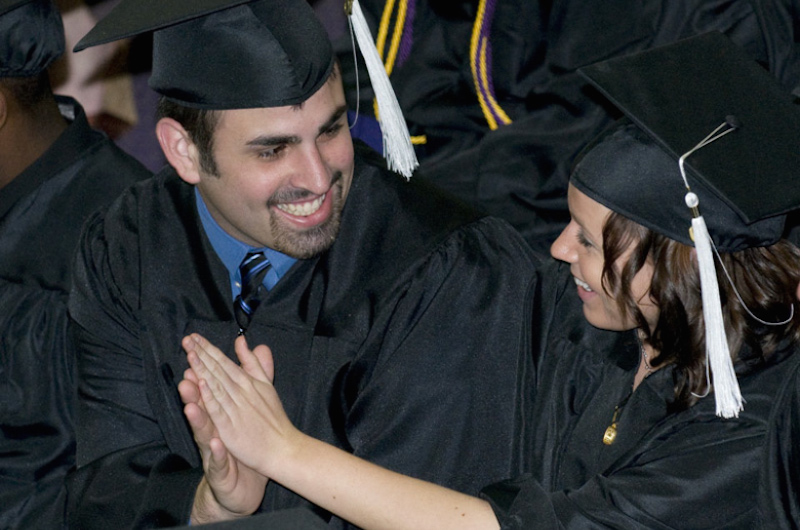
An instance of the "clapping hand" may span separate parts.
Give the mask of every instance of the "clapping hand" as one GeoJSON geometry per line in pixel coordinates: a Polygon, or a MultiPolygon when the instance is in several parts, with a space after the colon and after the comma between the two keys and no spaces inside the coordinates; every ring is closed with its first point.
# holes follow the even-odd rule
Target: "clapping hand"
{"type": "Polygon", "coordinates": [[[267,477],[273,477],[281,461],[299,445],[302,436],[288,419],[273,385],[274,369],[271,350],[262,344],[251,350],[243,336],[236,338],[235,350],[241,366],[237,365],[215,346],[199,335],[193,334],[183,341],[191,368],[185,376],[199,393],[200,401],[194,403],[202,413],[198,415],[197,427],[202,428],[207,423],[213,425],[213,432],[208,436],[212,462],[222,462],[223,457],[232,458],[240,464],[267,477]]]}
{"type": "MultiPolygon", "coordinates": [[[[202,382],[192,367],[184,372],[184,379],[178,387],[184,406],[184,413],[191,427],[202,458],[205,473],[203,479],[198,487],[191,516],[192,524],[198,524],[234,518],[249,515],[257,509],[262,501],[267,481],[267,477],[244,464],[233,456],[220,438],[217,427],[202,398],[202,382]]],[[[195,334],[184,338],[182,345],[191,363],[199,364],[198,350],[205,353],[208,349],[220,351],[202,337],[195,334]]],[[[265,374],[263,367],[261,373],[265,374]]]]}

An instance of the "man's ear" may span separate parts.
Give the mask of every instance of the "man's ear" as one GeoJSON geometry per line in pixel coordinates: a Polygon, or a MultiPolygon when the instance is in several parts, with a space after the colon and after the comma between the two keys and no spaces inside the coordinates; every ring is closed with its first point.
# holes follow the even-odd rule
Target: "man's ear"
{"type": "Polygon", "coordinates": [[[171,118],[161,118],[156,125],[156,133],[158,140],[168,162],[176,171],[182,180],[193,185],[197,184],[201,178],[198,149],[192,141],[188,133],[180,123],[171,118]]]}

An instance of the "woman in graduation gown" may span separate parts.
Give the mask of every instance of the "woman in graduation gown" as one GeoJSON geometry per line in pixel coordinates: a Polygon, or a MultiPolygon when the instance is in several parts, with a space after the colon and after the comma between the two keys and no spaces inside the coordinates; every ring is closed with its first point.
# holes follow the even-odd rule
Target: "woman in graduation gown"
{"type": "MultiPolygon", "coordinates": [[[[765,528],[787,530],[800,530],[800,442],[800,375],[800,355],[796,355],[785,370],[784,381],[776,395],[768,436],[768,444],[769,450],[765,452],[760,491],[765,528]]],[[[793,242],[797,242],[797,234],[794,230],[790,238],[793,242]]],[[[800,285],[796,295],[800,298],[800,285]]]]}
{"type": "Polygon", "coordinates": [[[765,453],[765,457],[761,488],[762,511],[764,515],[764,528],[787,530],[800,530],[800,524],[800,356],[794,356],[793,361],[786,371],[784,377],[785,383],[777,394],[768,437],[769,450],[765,453]]]}
{"type": "Polygon", "coordinates": [[[533,301],[535,385],[533,414],[523,419],[526,476],[485,488],[479,499],[380,469],[304,435],[291,426],[270,383],[274,374],[268,349],[262,345],[251,351],[241,337],[237,343],[240,368],[196,334],[183,340],[191,367],[181,389],[186,398],[199,391],[204,409],[220,433],[213,446],[220,456],[227,452],[312,501],[364,528],[755,528],[764,523],[759,503],[759,471],[769,450],[768,434],[774,399],[797,356],[800,316],[795,314],[795,290],[800,280],[800,249],[782,238],[786,212],[800,205],[800,192],[792,183],[792,173],[800,164],[793,142],[800,136],[799,110],[767,74],[721,34],[710,34],[585,69],[585,77],[627,116],[588,147],[574,168],[569,191],[571,221],[550,249],[557,260],[533,301]]]}

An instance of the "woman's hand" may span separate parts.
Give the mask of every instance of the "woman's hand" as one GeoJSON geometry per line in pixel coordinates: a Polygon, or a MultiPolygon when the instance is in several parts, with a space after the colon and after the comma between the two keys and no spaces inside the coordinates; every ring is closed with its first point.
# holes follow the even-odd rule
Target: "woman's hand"
{"type": "Polygon", "coordinates": [[[202,403],[220,438],[232,455],[241,462],[327,510],[365,529],[417,530],[421,528],[452,529],[497,529],[499,525],[489,504],[477,498],[387,470],[323,442],[304,435],[291,424],[272,385],[273,369],[271,351],[264,345],[250,351],[243,336],[236,339],[235,348],[241,368],[200,335],[192,334],[182,342],[192,369],[187,371],[184,382],[188,387],[192,381],[199,390],[202,403]]]}
{"type": "Polygon", "coordinates": [[[235,350],[242,367],[237,365],[215,346],[197,333],[184,338],[183,344],[191,369],[185,377],[196,382],[206,412],[215,426],[221,441],[238,460],[268,477],[274,476],[277,465],[286,460],[301,442],[303,435],[290,423],[272,383],[274,376],[274,368],[271,350],[266,346],[260,345],[250,351],[244,336],[237,337],[235,344],[235,350]]]}

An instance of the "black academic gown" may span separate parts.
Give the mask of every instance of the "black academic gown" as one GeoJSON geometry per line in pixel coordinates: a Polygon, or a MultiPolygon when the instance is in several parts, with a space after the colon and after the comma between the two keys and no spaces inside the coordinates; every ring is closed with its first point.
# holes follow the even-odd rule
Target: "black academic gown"
{"type": "Polygon", "coordinates": [[[759,507],[759,473],[763,457],[769,450],[767,439],[771,411],[778,390],[786,377],[788,365],[798,357],[791,346],[782,348],[765,364],[747,369],[738,365],[740,387],[747,404],[737,420],[716,417],[713,393],[683,412],[669,414],[666,407],[673,398],[673,372],[667,367],[653,373],[630,395],[639,360],[639,345],[634,332],[617,333],[598,330],[586,323],[572,279],[562,265],[561,285],[542,298],[534,314],[543,315],[541,341],[534,350],[537,373],[532,427],[526,435],[529,449],[526,474],[516,479],[485,488],[483,495],[491,502],[503,530],[579,528],[649,529],[700,528],[758,529],[763,521],[759,507]],[[616,409],[629,396],[618,417],[617,438],[611,446],[601,441],[616,409]]]}
{"type": "MultiPolygon", "coordinates": [[[[569,219],[565,195],[572,163],[579,151],[619,115],[577,74],[579,68],[593,63],[663,45],[710,31],[722,31],[761,62],[789,89],[800,88],[800,53],[796,0],[686,0],[674,2],[658,0],[552,1],[496,0],[490,33],[490,79],[498,104],[513,122],[491,131],[481,109],[471,69],[470,46],[479,0],[417,0],[409,10],[411,47],[405,60],[398,57],[390,78],[412,135],[426,135],[427,144],[416,147],[426,178],[488,212],[510,221],[536,249],[545,252],[569,219]]],[[[349,33],[337,47],[351,98],[355,93],[349,33]]],[[[387,0],[360,0],[375,36],[387,0]]],[[[370,112],[373,97],[364,72],[359,75],[362,112],[370,112]]],[[[393,23],[386,43],[391,42],[393,23]]]]}
{"type": "Polygon", "coordinates": [[[105,135],[90,128],[82,108],[71,98],[58,98],[62,113],[71,123],[47,151],[0,192],[0,528],[60,528],[64,523],[64,477],[74,463],[73,404],[73,361],[67,335],[67,301],[73,257],[83,222],[97,209],[111,202],[124,188],[150,175],[146,169],[115,146],[105,135]]]}
{"type": "MultiPolygon", "coordinates": [[[[277,388],[291,421],[304,432],[391,469],[473,494],[494,477],[512,477],[518,470],[517,434],[528,400],[518,380],[530,374],[527,308],[535,264],[522,238],[503,221],[478,216],[412,179],[410,183],[378,166],[383,162],[362,146],[357,146],[355,177],[345,206],[340,234],[331,249],[316,258],[297,262],[263,300],[248,331],[249,344],[268,343],[275,356],[277,388]]],[[[184,417],[176,387],[188,365],[179,342],[189,332],[201,333],[230,353],[236,332],[228,274],[206,239],[196,212],[192,188],[167,171],[130,191],[87,226],[69,307],[80,329],[78,467],[70,490],[76,528],[185,525],[202,472],[200,459],[184,417]]],[[[271,510],[302,505],[305,501],[271,482],[261,508],[271,510]]]]}
{"type": "Polygon", "coordinates": [[[800,530],[800,355],[795,358],[787,368],[784,377],[784,383],[776,396],[775,404],[771,418],[768,436],[768,450],[764,456],[764,467],[762,471],[761,496],[762,508],[764,515],[764,528],[786,530],[800,530]]]}

